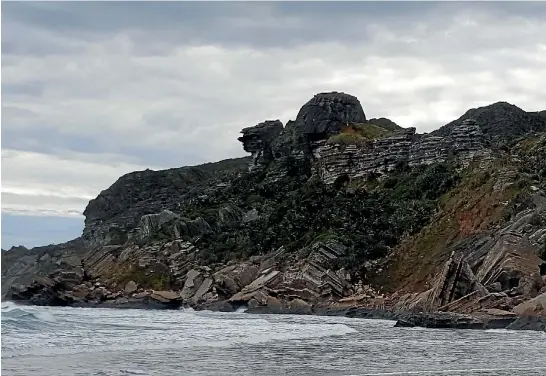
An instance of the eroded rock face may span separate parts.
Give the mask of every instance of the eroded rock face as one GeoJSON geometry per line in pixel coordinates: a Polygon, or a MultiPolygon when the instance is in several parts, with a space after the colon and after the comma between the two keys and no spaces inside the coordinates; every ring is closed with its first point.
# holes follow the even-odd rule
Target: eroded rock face
{"type": "Polygon", "coordinates": [[[413,311],[417,310],[432,311],[440,310],[451,303],[472,294],[479,298],[488,294],[488,292],[478,280],[465,260],[453,253],[444,266],[442,271],[433,282],[430,289],[421,293],[413,294],[409,294],[400,298],[399,302],[396,304],[395,309],[401,311],[413,311]]]}
{"type": "Polygon", "coordinates": [[[444,137],[451,133],[453,128],[460,125],[466,120],[471,119],[476,120],[485,136],[491,139],[493,143],[500,145],[513,143],[516,138],[532,132],[542,132],[546,131],[546,118],[535,112],[527,112],[510,103],[504,102],[499,102],[486,106],[469,110],[458,119],[448,124],[433,132],[431,134],[444,137]]]}
{"type": "Polygon", "coordinates": [[[86,219],[82,238],[87,242],[90,248],[108,245],[123,245],[126,241],[139,237],[135,232],[143,215],[160,213],[164,210],[169,210],[176,214],[183,212],[186,205],[198,199],[199,196],[209,191],[223,188],[232,175],[244,171],[248,163],[248,158],[241,158],[222,161],[194,167],[184,167],[158,171],[149,170],[133,172],[120,177],[114,184],[100,193],[96,198],[90,201],[84,212],[86,219]]]}
{"type": "Polygon", "coordinates": [[[501,290],[509,290],[513,288],[519,288],[521,294],[535,296],[542,287],[544,283],[540,277],[540,267],[542,260],[538,257],[536,248],[531,245],[527,238],[515,233],[508,232],[500,235],[488,252],[477,274],[477,278],[485,285],[490,285],[497,282],[501,284],[501,290]]]}
{"type": "MultiPolygon", "coordinates": [[[[289,121],[283,130],[281,121],[267,121],[254,127],[242,129],[243,136],[239,138],[243,145],[244,149],[252,154],[251,171],[262,170],[275,159],[293,158],[298,161],[302,161],[311,157],[314,142],[325,139],[338,133],[349,124],[362,123],[367,120],[361,105],[357,98],[348,94],[335,92],[317,94],[302,107],[294,121],[289,121]]],[[[277,169],[273,173],[286,173],[277,169]]],[[[270,180],[275,180],[278,176],[270,176],[270,180]]]]}
{"type": "Polygon", "coordinates": [[[252,154],[249,170],[251,172],[264,169],[273,159],[272,142],[279,136],[283,129],[283,124],[278,120],[269,120],[252,127],[245,128],[240,132],[244,135],[238,139],[243,145],[244,150],[252,154]]]}
{"type": "Polygon", "coordinates": [[[321,143],[314,152],[318,174],[326,183],[333,183],[342,176],[346,176],[351,179],[365,177],[376,174],[385,174],[394,170],[400,165],[418,166],[446,162],[450,157],[454,157],[461,167],[466,167],[471,162],[478,159],[485,159],[489,157],[490,152],[479,126],[474,120],[469,119],[453,127],[451,133],[445,137],[441,137],[429,135],[419,135],[415,133],[415,128],[402,129],[389,136],[348,145],[321,143]]]}

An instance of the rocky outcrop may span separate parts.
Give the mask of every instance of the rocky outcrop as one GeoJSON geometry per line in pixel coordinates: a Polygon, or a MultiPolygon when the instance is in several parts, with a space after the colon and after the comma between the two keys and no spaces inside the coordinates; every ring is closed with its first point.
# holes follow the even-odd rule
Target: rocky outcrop
{"type": "MultiPolygon", "coordinates": [[[[336,300],[348,295],[350,286],[343,270],[336,265],[337,261],[345,255],[346,248],[337,242],[331,241],[325,243],[317,242],[309,247],[309,256],[305,259],[287,267],[283,270],[277,270],[273,267],[262,269],[257,278],[228,300],[234,304],[246,304],[253,307],[268,307],[268,309],[283,307],[284,310],[294,311],[296,306],[304,310],[301,301],[311,304],[326,300],[336,300]]],[[[271,258],[266,258],[261,264],[276,266],[275,262],[271,263],[271,258]]],[[[284,255],[281,248],[273,257],[278,259],[284,255]]]]}
{"type": "Polygon", "coordinates": [[[175,213],[181,213],[190,205],[208,193],[224,189],[229,181],[248,166],[248,158],[240,158],[192,167],[184,167],[158,171],[148,170],[130,173],[121,177],[110,187],[99,194],[95,199],[91,200],[84,211],[85,219],[85,226],[82,237],[91,247],[109,245],[119,245],[138,237],[136,230],[143,215],[160,213],[164,210],[169,210],[175,213]]]}
{"type": "Polygon", "coordinates": [[[278,120],[273,121],[271,120],[259,124],[253,127],[244,128],[241,132],[243,135],[238,139],[243,145],[244,151],[252,153],[249,171],[251,172],[264,169],[273,159],[272,143],[279,135],[283,130],[283,124],[278,120]]]}
{"type": "Polygon", "coordinates": [[[518,234],[506,232],[500,235],[496,240],[485,257],[477,274],[477,278],[486,286],[492,285],[499,282],[501,291],[515,289],[519,289],[520,293],[526,296],[536,296],[545,283],[540,276],[540,266],[543,262],[538,256],[536,248],[531,245],[528,239],[518,234]]]}
{"type": "Polygon", "coordinates": [[[328,93],[320,93],[316,95],[303,106],[298,113],[296,119],[287,123],[285,128],[281,134],[275,141],[273,147],[274,155],[278,158],[285,157],[290,155],[294,156],[301,152],[307,155],[311,154],[311,143],[321,140],[325,140],[330,136],[340,133],[343,128],[349,124],[366,122],[364,111],[358,99],[351,95],[339,92],[330,92],[328,93]]]}
{"type": "Polygon", "coordinates": [[[399,311],[428,311],[428,312],[441,310],[450,304],[471,295],[477,298],[485,296],[488,292],[479,281],[474,274],[467,262],[454,252],[445,264],[441,272],[432,284],[432,288],[424,292],[402,296],[394,308],[399,311]]]}
{"type": "Polygon", "coordinates": [[[533,132],[546,132],[546,119],[537,112],[527,112],[510,103],[504,102],[498,102],[490,105],[469,110],[458,119],[440,128],[432,133],[433,135],[445,137],[451,133],[452,129],[460,125],[467,119],[473,119],[479,124],[482,131],[487,138],[497,145],[513,144],[518,138],[533,132]]]}
{"type": "Polygon", "coordinates": [[[83,241],[79,238],[68,242],[60,244],[34,248],[30,250],[26,249],[13,249],[2,252],[2,268],[1,272],[2,276],[2,295],[6,294],[9,287],[13,285],[29,286],[36,277],[44,277],[60,269],[71,272],[81,272],[82,261],[87,251],[83,241]]]}
{"type": "Polygon", "coordinates": [[[467,315],[451,313],[416,313],[401,315],[394,327],[419,327],[445,329],[501,329],[505,328],[514,322],[516,318],[508,312],[507,313],[499,312],[500,314],[467,315]]]}
{"type": "Polygon", "coordinates": [[[462,167],[467,167],[472,160],[487,158],[490,154],[480,129],[475,121],[469,119],[452,128],[452,132],[447,137],[440,137],[429,135],[419,135],[415,133],[415,128],[402,129],[392,135],[357,144],[348,145],[338,144],[324,144],[317,147],[314,153],[317,163],[318,175],[327,183],[332,183],[343,176],[353,179],[388,173],[401,166],[420,166],[446,162],[451,158],[462,167]]]}
{"type": "MultiPolygon", "coordinates": [[[[260,313],[340,314],[352,317],[381,317],[401,320],[401,324],[441,327],[485,327],[506,325],[528,309],[515,308],[544,292],[546,245],[546,171],[546,138],[529,137],[508,150],[494,140],[487,112],[476,112],[434,134],[417,134],[414,128],[403,129],[385,118],[367,120],[358,99],[345,93],[319,93],[303,106],[295,119],[284,127],[280,121],[268,121],[243,130],[239,140],[252,157],[199,166],[159,171],[143,171],[125,175],[88,204],[83,238],[62,245],[33,249],[13,249],[2,254],[2,286],[12,299],[39,304],[136,308],[176,308],[181,306],[230,312],[241,306],[260,313]],[[390,271],[402,271],[399,275],[418,275],[403,281],[390,271]],[[391,268],[398,261],[406,262],[401,269],[391,268]]],[[[515,113],[504,118],[524,122],[534,117],[506,107],[515,113]]],[[[519,130],[504,134],[515,138],[519,130]]],[[[532,312],[543,312],[534,304],[532,312]]]]}

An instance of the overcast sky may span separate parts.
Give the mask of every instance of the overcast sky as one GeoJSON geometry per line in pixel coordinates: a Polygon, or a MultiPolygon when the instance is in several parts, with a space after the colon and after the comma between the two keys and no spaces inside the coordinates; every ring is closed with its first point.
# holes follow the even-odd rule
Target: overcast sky
{"type": "Polygon", "coordinates": [[[337,90],[358,96],[368,117],[386,116],[403,126],[415,126],[421,133],[432,130],[462,115],[467,109],[503,100],[529,111],[546,109],[546,3],[401,3],[385,2],[317,3],[248,3],[40,2],[2,2],[2,247],[18,244],[34,245],[67,239],[80,233],[83,222],[80,214],[89,200],[113,183],[121,174],[139,169],[183,166],[245,155],[237,139],[239,130],[267,119],[289,120],[314,93],[337,90]]]}

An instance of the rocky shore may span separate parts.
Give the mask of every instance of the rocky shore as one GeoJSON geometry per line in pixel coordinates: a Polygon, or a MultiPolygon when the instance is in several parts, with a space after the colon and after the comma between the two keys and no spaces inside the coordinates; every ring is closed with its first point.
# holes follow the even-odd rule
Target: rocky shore
{"type": "Polygon", "coordinates": [[[115,308],[174,309],[185,307],[228,312],[243,308],[250,313],[307,314],[395,320],[398,327],[489,329],[495,328],[545,330],[546,306],[546,118],[540,113],[530,113],[503,102],[472,110],[431,134],[417,134],[415,128],[403,128],[386,118],[368,120],[357,97],[335,92],[317,94],[285,125],[274,119],[243,129],[239,140],[251,157],[159,171],[145,170],[124,175],[87,204],[83,236],[66,243],[31,249],[16,247],[2,253],[2,297],[23,304],[115,308]]]}

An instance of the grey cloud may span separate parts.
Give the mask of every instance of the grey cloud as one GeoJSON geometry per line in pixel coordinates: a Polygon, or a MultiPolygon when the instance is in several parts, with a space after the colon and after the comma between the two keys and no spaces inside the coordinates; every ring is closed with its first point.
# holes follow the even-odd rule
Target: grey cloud
{"type": "MultiPolygon", "coordinates": [[[[240,129],[267,119],[294,119],[299,108],[317,92],[334,90],[348,92],[360,98],[368,117],[389,117],[404,126],[417,126],[419,131],[430,131],[461,115],[469,108],[506,99],[528,110],[542,110],[546,101],[541,83],[546,80],[546,49],[542,35],[546,34],[544,19],[546,6],[526,3],[489,5],[465,3],[382,3],[362,2],[340,3],[185,3],[43,2],[39,3],[3,3],[2,26],[2,95],[2,124],[3,148],[19,150],[17,157],[6,159],[10,190],[35,197],[28,187],[48,192],[56,185],[70,186],[75,197],[93,196],[113,182],[119,173],[149,167],[174,167],[245,155],[236,139],[240,129]],[[120,169],[115,163],[126,163],[120,169]]],[[[52,207],[81,211],[74,202],[47,202],[52,207]]],[[[45,210],[38,200],[31,199],[34,209],[45,210]]],[[[5,196],[15,207],[15,197],[5,196]]]]}

